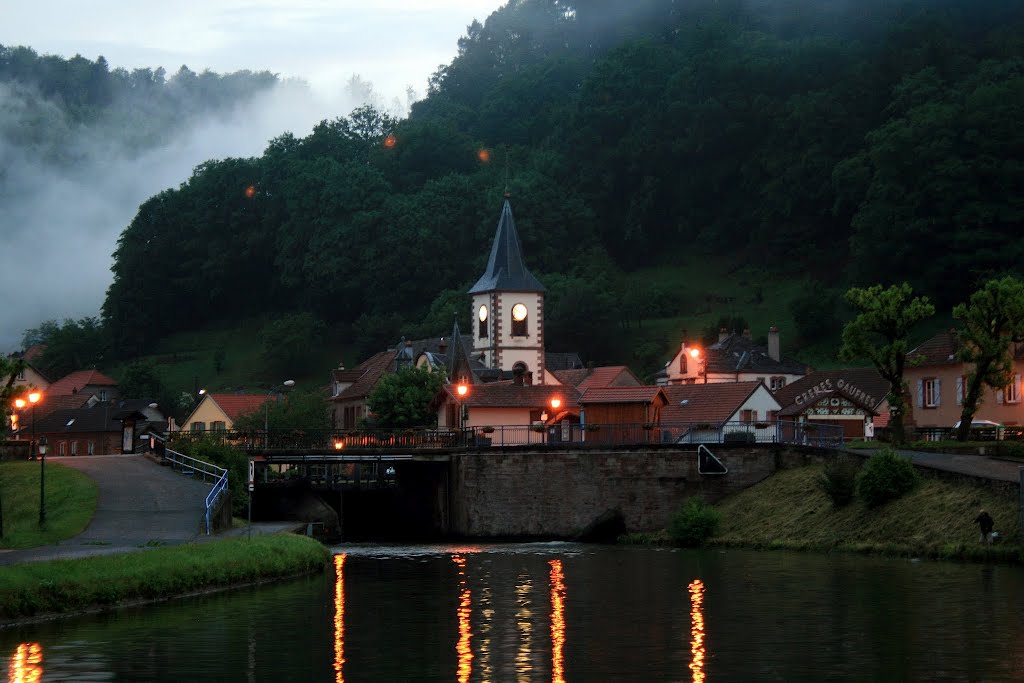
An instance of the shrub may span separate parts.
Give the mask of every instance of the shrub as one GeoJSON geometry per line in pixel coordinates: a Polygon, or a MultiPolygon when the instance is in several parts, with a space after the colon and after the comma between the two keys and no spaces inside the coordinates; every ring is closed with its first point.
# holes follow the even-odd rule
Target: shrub
{"type": "Polygon", "coordinates": [[[724,443],[756,443],[756,436],[754,433],[747,431],[733,431],[725,433],[723,439],[724,443]]]}
{"type": "Polygon", "coordinates": [[[859,497],[869,508],[876,507],[891,500],[897,499],[914,488],[920,477],[909,460],[901,457],[890,449],[885,449],[873,456],[863,467],[857,477],[856,489],[859,497]]]}
{"type": "Polygon", "coordinates": [[[671,518],[669,528],[669,536],[676,545],[687,547],[700,547],[716,533],[720,520],[720,513],[712,506],[698,498],[688,498],[683,505],[671,518]]]}
{"type": "Polygon", "coordinates": [[[835,508],[843,507],[851,503],[855,496],[857,476],[859,468],[856,462],[849,458],[840,458],[828,463],[818,481],[818,486],[831,500],[835,508]]]}

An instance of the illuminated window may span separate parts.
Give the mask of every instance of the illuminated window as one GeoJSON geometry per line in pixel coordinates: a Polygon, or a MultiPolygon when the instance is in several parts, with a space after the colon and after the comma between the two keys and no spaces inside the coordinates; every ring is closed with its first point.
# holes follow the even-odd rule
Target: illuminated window
{"type": "Polygon", "coordinates": [[[478,310],[478,319],[479,323],[478,328],[478,338],[487,338],[489,334],[487,323],[488,317],[488,309],[486,305],[481,305],[478,310]]]}
{"type": "Polygon", "coordinates": [[[526,306],[521,303],[516,303],[512,309],[512,327],[511,336],[516,337],[528,336],[527,325],[528,311],[526,306]]]}
{"type": "Polygon", "coordinates": [[[940,383],[938,379],[934,378],[923,379],[923,407],[930,408],[934,408],[940,406],[940,383]]]}

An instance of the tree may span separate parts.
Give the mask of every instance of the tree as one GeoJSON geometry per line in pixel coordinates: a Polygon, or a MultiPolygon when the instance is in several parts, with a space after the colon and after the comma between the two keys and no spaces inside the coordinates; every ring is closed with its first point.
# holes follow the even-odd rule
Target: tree
{"type": "Polygon", "coordinates": [[[241,415],[234,422],[235,429],[246,431],[263,430],[265,421],[271,431],[299,429],[324,430],[330,429],[330,418],[324,392],[318,389],[309,391],[294,391],[288,394],[285,400],[278,400],[271,396],[269,405],[241,415]]]}
{"type": "Polygon", "coordinates": [[[430,409],[431,403],[437,396],[445,380],[444,374],[437,372],[431,372],[423,368],[404,368],[396,373],[386,375],[373,390],[368,398],[368,406],[376,421],[376,425],[385,428],[395,428],[436,425],[436,415],[430,409]]]}
{"type": "Polygon", "coordinates": [[[1010,276],[990,280],[979,290],[972,294],[968,303],[962,303],[953,308],[953,317],[961,322],[960,345],[957,354],[959,360],[974,366],[967,374],[960,425],[956,436],[959,441],[967,441],[972,421],[980,401],[982,388],[988,386],[998,390],[1010,383],[1013,367],[1013,342],[1024,341],[1024,284],[1010,276]]]}
{"type": "Polygon", "coordinates": [[[887,399],[890,409],[890,433],[893,444],[903,443],[905,436],[903,428],[906,405],[903,376],[908,348],[908,339],[912,326],[936,313],[927,297],[913,297],[913,291],[908,283],[883,288],[882,284],[865,288],[850,288],[844,297],[854,308],[858,315],[843,328],[839,357],[843,360],[868,359],[889,384],[887,399]]]}

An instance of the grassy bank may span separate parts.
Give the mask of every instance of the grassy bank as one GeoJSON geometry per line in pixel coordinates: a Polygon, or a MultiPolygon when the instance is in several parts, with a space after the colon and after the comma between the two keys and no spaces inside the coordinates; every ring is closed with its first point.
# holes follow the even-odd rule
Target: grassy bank
{"type": "Polygon", "coordinates": [[[234,539],[153,549],[141,552],[76,559],[23,564],[6,567],[0,574],[0,621],[10,621],[52,614],[65,614],[112,607],[133,602],[166,599],[198,592],[322,570],[329,562],[329,550],[310,538],[286,534],[278,534],[245,539],[234,539]]]}
{"type": "Polygon", "coordinates": [[[1020,547],[1016,545],[1019,528],[1016,502],[970,485],[923,478],[917,488],[902,498],[870,510],[858,500],[843,508],[833,508],[831,501],[816,485],[823,468],[818,465],[780,472],[761,483],[723,501],[716,506],[721,513],[721,525],[712,543],[716,545],[809,550],[832,550],[955,559],[996,559],[1006,561],[1020,561],[1020,547]],[[979,543],[977,526],[973,521],[981,507],[989,511],[1002,538],[1013,541],[1014,545],[1002,544],[986,548],[979,543]]]}
{"type": "Polygon", "coordinates": [[[87,527],[95,512],[98,494],[97,486],[88,476],[78,471],[50,462],[45,465],[46,529],[39,528],[40,484],[40,463],[35,461],[0,462],[0,500],[2,504],[3,536],[0,540],[0,548],[26,548],[52,544],[79,534],[87,527]]]}

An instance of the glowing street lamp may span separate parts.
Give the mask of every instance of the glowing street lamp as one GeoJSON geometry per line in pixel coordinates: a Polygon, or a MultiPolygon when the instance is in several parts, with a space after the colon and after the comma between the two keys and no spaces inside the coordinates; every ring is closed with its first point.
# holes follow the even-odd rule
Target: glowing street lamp
{"type": "Polygon", "coordinates": [[[468,383],[463,379],[456,387],[456,393],[459,399],[460,423],[460,429],[465,440],[465,435],[466,423],[468,419],[468,408],[463,401],[468,394],[469,390],[468,383]]]}

